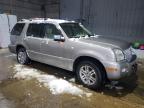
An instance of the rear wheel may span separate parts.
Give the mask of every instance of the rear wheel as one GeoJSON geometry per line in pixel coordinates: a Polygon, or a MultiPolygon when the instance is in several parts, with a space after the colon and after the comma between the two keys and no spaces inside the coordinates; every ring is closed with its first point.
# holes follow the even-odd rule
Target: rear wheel
{"type": "Polygon", "coordinates": [[[31,61],[30,60],[26,52],[25,48],[19,48],[17,52],[17,59],[18,63],[23,64],[27,64],[31,61]]]}
{"type": "Polygon", "coordinates": [[[91,89],[99,89],[101,87],[102,83],[102,76],[101,72],[102,73],[98,65],[90,61],[83,61],[79,63],[76,70],[77,76],[77,80],[85,86],[91,89]]]}

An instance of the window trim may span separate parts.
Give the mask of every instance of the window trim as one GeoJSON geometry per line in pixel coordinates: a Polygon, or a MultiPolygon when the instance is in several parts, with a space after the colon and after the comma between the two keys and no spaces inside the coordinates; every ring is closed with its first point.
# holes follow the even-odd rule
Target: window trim
{"type": "MultiPolygon", "coordinates": [[[[60,35],[65,38],[63,35],[61,30],[59,29],[58,28],[55,24],[51,23],[43,23],[46,24],[55,26],[55,27],[59,32],[60,30],[60,35]]],[[[49,38],[45,36],[44,37],[45,39],[54,40],[54,38],[49,38]]],[[[44,26],[44,30],[45,32],[45,28],[44,26]]]]}
{"type": "MultiPolygon", "coordinates": [[[[38,24],[36,25],[41,24],[45,24],[43,23],[30,23],[27,25],[26,36],[27,37],[31,38],[30,37],[34,38],[43,39],[45,37],[43,36],[40,37],[32,36],[27,35],[28,31],[29,28],[31,24],[38,24]]],[[[39,28],[42,29],[42,27],[39,28]]],[[[41,31],[42,33],[41,29],[39,32],[41,31]]],[[[42,35],[41,34],[41,33],[38,34],[42,35]]]]}
{"type": "Polygon", "coordinates": [[[22,33],[24,29],[26,24],[24,23],[16,23],[10,33],[12,35],[17,36],[21,36],[22,33]],[[11,33],[15,31],[13,31],[14,29],[18,24],[23,24],[22,30],[21,30],[19,34],[13,34],[11,33]]]}

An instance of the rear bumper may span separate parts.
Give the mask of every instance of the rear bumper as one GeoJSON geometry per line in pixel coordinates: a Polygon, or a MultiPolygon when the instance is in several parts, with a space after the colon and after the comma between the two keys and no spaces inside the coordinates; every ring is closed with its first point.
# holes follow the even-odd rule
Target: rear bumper
{"type": "Polygon", "coordinates": [[[16,46],[14,45],[9,45],[8,47],[10,52],[13,53],[17,54],[16,53],[16,46]]]}
{"type": "Polygon", "coordinates": [[[105,66],[108,79],[113,80],[118,80],[122,78],[130,76],[132,73],[136,73],[137,69],[136,57],[137,59],[136,55],[133,55],[132,60],[129,62],[125,61],[121,62],[117,62],[107,63],[109,62],[105,63],[105,66]],[[107,69],[110,67],[115,68],[113,70],[107,69]]]}

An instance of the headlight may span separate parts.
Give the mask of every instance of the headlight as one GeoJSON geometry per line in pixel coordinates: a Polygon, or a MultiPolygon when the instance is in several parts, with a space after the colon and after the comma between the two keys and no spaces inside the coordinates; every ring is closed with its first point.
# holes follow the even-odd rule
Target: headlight
{"type": "Polygon", "coordinates": [[[125,59],[125,56],[122,50],[120,49],[115,49],[113,50],[116,58],[116,61],[121,61],[125,59]]]}

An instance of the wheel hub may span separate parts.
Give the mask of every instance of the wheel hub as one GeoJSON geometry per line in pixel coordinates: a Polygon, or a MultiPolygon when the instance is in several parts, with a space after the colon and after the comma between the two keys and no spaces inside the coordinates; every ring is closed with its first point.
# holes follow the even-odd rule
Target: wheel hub
{"type": "Polygon", "coordinates": [[[86,65],[84,67],[83,65],[80,69],[80,73],[79,71],[80,75],[80,77],[84,84],[91,85],[93,85],[96,81],[96,73],[93,67],[86,65]]]}
{"type": "Polygon", "coordinates": [[[18,60],[22,65],[24,63],[26,59],[26,55],[25,52],[19,52],[18,55],[18,60]]]}

